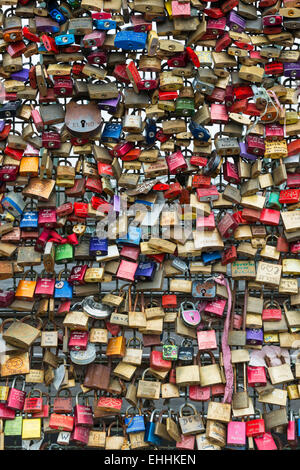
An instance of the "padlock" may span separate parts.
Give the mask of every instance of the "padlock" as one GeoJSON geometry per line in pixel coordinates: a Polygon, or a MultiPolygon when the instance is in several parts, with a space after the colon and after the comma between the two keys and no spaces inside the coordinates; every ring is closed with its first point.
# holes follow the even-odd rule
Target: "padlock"
{"type": "Polygon", "coordinates": [[[15,378],[9,391],[7,402],[7,407],[11,409],[21,411],[23,410],[26,396],[25,387],[25,381],[23,381],[22,390],[20,390],[15,387],[15,384],[17,380],[17,378],[15,378]]]}
{"type": "Polygon", "coordinates": [[[195,307],[195,305],[191,302],[183,302],[180,307],[181,317],[184,323],[188,326],[192,326],[194,327],[199,325],[201,320],[201,316],[199,312],[195,307]],[[192,306],[192,309],[186,310],[185,306],[190,306],[188,305],[192,306]]]}

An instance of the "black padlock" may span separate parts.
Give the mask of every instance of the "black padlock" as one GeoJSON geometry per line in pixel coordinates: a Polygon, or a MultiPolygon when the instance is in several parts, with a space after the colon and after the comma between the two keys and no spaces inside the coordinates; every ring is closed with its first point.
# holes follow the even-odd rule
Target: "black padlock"
{"type": "Polygon", "coordinates": [[[192,345],[192,341],[187,339],[184,339],[181,344],[178,351],[178,360],[184,362],[182,363],[187,364],[192,363],[194,354],[194,349],[192,345]]]}

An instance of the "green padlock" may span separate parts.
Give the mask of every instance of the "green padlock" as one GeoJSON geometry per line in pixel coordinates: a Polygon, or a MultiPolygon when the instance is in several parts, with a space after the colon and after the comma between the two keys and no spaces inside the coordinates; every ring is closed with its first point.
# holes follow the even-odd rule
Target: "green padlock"
{"type": "Polygon", "coordinates": [[[4,435],[7,436],[17,436],[22,434],[22,421],[23,419],[21,415],[20,416],[16,416],[14,419],[10,420],[5,420],[4,431],[4,435]]]}
{"type": "Polygon", "coordinates": [[[73,258],[74,256],[73,251],[73,247],[71,244],[65,243],[67,244],[62,244],[57,246],[55,252],[55,262],[58,264],[64,264],[70,262],[73,258]]]}
{"type": "Polygon", "coordinates": [[[176,116],[191,116],[194,114],[195,110],[194,99],[190,98],[177,98],[176,103],[175,112],[176,116]]]}
{"type": "Polygon", "coordinates": [[[283,204],[279,203],[279,192],[271,192],[269,196],[268,202],[267,202],[266,206],[269,208],[277,209],[280,210],[283,204]]]}
{"type": "Polygon", "coordinates": [[[166,360],[177,360],[178,356],[178,346],[176,345],[174,340],[170,338],[168,338],[163,346],[163,359],[166,360]]]}

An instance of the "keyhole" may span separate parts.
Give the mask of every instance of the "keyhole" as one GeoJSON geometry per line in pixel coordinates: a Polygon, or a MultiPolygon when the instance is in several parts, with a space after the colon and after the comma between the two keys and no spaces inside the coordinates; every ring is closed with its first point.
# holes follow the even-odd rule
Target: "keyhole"
{"type": "Polygon", "coordinates": [[[82,127],[86,127],[85,126],[86,121],[85,120],[81,120],[81,123],[82,127]]]}

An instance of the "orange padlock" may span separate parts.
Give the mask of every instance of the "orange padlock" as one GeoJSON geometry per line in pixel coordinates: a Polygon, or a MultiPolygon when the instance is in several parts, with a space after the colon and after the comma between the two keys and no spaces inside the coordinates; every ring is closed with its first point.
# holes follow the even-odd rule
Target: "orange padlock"
{"type": "Polygon", "coordinates": [[[36,280],[25,280],[26,276],[29,272],[30,271],[26,271],[23,276],[23,277],[19,282],[15,295],[15,298],[23,300],[32,301],[34,297],[34,294],[37,281],[37,274],[36,272],[35,279],[36,280]]]}

